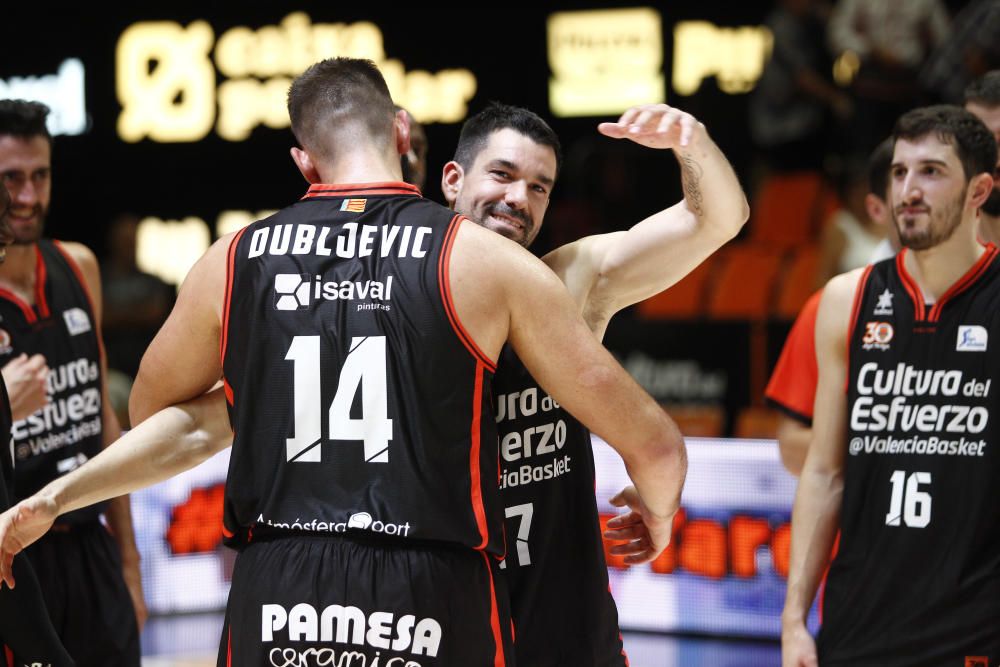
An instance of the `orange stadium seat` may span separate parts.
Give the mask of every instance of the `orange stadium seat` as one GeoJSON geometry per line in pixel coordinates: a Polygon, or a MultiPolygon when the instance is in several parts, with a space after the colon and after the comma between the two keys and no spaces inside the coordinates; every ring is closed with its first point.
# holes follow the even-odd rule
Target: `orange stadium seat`
{"type": "Polygon", "coordinates": [[[662,404],[665,410],[677,424],[682,434],[687,437],[722,437],[725,426],[725,412],[722,407],[715,405],[662,404]]]}
{"type": "Polygon", "coordinates": [[[837,207],[836,197],[831,189],[825,184],[823,176],[818,172],[804,171],[771,175],[760,187],[752,201],[749,228],[749,240],[779,247],[788,247],[812,241],[817,238],[821,224],[837,207]]]}
{"type": "Polygon", "coordinates": [[[702,315],[704,306],[706,285],[711,274],[714,261],[714,257],[709,257],[684,278],[666,290],[637,304],[637,310],[640,317],[647,319],[674,319],[695,318],[702,315]]]}
{"type": "Polygon", "coordinates": [[[763,439],[775,439],[778,421],[778,412],[767,408],[758,406],[750,406],[741,410],[737,417],[734,429],[734,436],[740,438],[763,439]]]}
{"type": "Polygon", "coordinates": [[[783,252],[778,249],[757,244],[744,244],[729,247],[723,256],[717,260],[718,269],[710,290],[707,306],[708,316],[718,319],[742,319],[761,320],[768,317],[775,281],[782,263],[783,252]]]}
{"type": "Polygon", "coordinates": [[[816,276],[820,253],[818,245],[810,244],[797,249],[793,253],[781,278],[772,312],[775,317],[787,320],[793,320],[798,314],[808,298],[816,291],[816,276]]]}

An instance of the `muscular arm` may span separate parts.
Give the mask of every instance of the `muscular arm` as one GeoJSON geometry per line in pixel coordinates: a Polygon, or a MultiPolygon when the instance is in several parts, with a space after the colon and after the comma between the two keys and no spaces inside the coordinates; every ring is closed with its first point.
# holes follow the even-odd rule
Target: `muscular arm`
{"type": "MultiPolygon", "coordinates": [[[[91,299],[96,334],[102,342],[100,363],[102,382],[102,444],[105,449],[121,435],[121,428],[112,406],[107,385],[107,365],[100,323],[102,319],[102,294],[99,267],[95,256],[85,245],[74,243],[64,243],[63,247],[76,263],[81,272],[91,299]]],[[[124,579],[131,595],[140,630],[146,621],[147,613],[143,593],[139,566],[140,556],[136,546],[132,520],[130,498],[126,495],[118,495],[109,501],[106,517],[111,532],[121,554],[124,579]]]]}
{"type": "Polygon", "coordinates": [[[172,312],[144,354],[130,397],[129,410],[132,423],[137,425],[153,414],[167,407],[198,397],[213,387],[222,375],[220,348],[222,312],[226,275],[226,260],[232,234],[218,240],[193,267],[183,283],[172,312]]]}
{"type": "Polygon", "coordinates": [[[232,437],[222,389],[218,388],[189,402],[161,410],[127,433],[84,466],[52,482],[37,493],[0,516],[0,573],[9,586],[15,582],[10,569],[13,556],[44,534],[58,515],[148,486],[195,466],[230,444],[232,437]]]}
{"type": "Polygon", "coordinates": [[[644,518],[648,518],[653,545],[646,557],[655,557],[669,541],[670,521],[678,507],[686,469],[686,455],[682,438],[675,424],[603,348],[577,312],[577,307],[555,275],[522,248],[468,222],[461,228],[452,257],[452,290],[459,316],[468,331],[486,353],[495,358],[506,337],[526,367],[543,388],[593,432],[611,444],[622,457],[644,505],[644,518]],[[507,321],[497,322],[502,307],[506,305],[507,321]]]}
{"type": "Polygon", "coordinates": [[[749,210],[742,188],[728,161],[708,135],[705,127],[690,115],[664,104],[630,108],[617,123],[602,123],[598,129],[608,137],[630,139],[642,145],[658,149],[672,149],[679,163],[684,194],[682,201],[640,222],[627,231],[588,237],[557,249],[545,257],[545,261],[563,281],[580,306],[587,324],[601,337],[609,319],[618,310],[656,294],[677,282],[723,244],[735,236],[748,218],[749,210]]]}
{"type": "Polygon", "coordinates": [[[790,566],[786,598],[782,619],[783,658],[785,667],[805,665],[810,654],[814,660],[815,648],[805,628],[805,620],[828,561],[837,529],[843,485],[844,454],[846,445],[847,403],[844,384],[848,372],[846,346],[854,294],[862,270],[835,277],[825,288],[819,309],[816,327],[816,347],[819,375],[814,411],[813,436],[800,477],[793,508],[790,566]]]}

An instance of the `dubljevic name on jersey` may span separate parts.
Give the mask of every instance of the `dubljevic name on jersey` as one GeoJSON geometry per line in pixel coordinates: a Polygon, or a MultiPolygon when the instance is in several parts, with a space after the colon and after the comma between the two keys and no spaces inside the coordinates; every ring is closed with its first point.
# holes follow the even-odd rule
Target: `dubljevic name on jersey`
{"type": "Polygon", "coordinates": [[[899,363],[894,368],[884,369],[874,362],[863,364],[858,374],[855,389],[858,395],[851,406],[849,425],[853,434],[869,433],[873,436],[855,437],[850,444],[850,454],[890,453],[983,456],[987,442],[974,437],[986,430],[989,418],[989,407],[975,404],[989,396],[991,379],[982,380],[965,376],[961,370],[933,370],[919,369],[907,363],[899,363]],[[908,433],[908,438],[891,437],[908,433]],[[893,434],[888,437],[876,437],[882,434],[893,434]]]}
{"type": "Polygon", "coordinates": [[[375,254],[384,258],[394,253],[400,258],[422,258],[426,256],[433,228],[426,226],[389,225],[372,225],[347,222],[334,227],[301,223],[276,225],[272,227],[261,227],[253,232],[247,256],[251,259],[265,255],[314,255],[324,257],[333,256],[346,259],[366,257],[375,254]],[[331,240],[331,229],[340,229],[331,240]]]}

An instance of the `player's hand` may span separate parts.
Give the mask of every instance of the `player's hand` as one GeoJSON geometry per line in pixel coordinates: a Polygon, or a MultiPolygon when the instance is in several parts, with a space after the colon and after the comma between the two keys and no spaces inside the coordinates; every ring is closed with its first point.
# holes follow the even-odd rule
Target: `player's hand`
{"type": "Polygon", "coordinates": [[[45,358],[41,354],[36,354],[29,357],[25,354],[21,354],[10,361],[0,369],[10,397],[12,417],[15,421],[26,418],[41,409],[49,402],[47,392],[47,379],[49,371],[45,358]]]}
{"type": "Polygon", "coordinates": [[[148,617],[148,610],[144,598],[139,562],[137,558],[123,563],[123,577],[130,594],[136,616],[139,631],[141,632],[148,617]]]}
{"type": "Polygon", "coordinates": [[[13,558],[25,548],[36,541],[50,529],[58,514],[57,504],[50,498],[32,496],[4,512],[0,517],[0,577],[11,589],[16,585],[12,571],[13,558]]]}
{"type": "Polygon", "coordinates": [[[634,486],[629,485],[609,500],[616,507],[628,507],[631,511],[614,517],[608,521],[603,536],[610,540],[628,540],[625,544],[612,546],[610,550],[612,554],[623,556],[627,564],[638,564],[652,561],[669,545],[672,532],[673,515],[666,518],[654,516],[645,505],[634,486]]]}
{"type": "Polygon", "coordinates": [[[803,623],[799,622],[794,624],[783,625],[782,632],[782,667],[818,667],[818,662],[815,641],[803,623]]]}
{"type": "Polygon", "coordinates": [[[675,149],[688,147],[699,133],[704,133],[704,126],[690,114],[664,104],[652,104],[633,107],[624,112],[617,122],[606,122],[599,124],[598,131],[606,136],[618,139],[627,138],[641,145],[657,149],[675,149]]]}

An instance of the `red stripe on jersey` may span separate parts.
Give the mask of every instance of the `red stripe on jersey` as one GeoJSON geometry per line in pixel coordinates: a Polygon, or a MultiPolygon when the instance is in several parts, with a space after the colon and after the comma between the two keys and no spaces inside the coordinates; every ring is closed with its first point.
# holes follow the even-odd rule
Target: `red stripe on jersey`
{"type": "Polygon", "coordinates": [[[483,395],[483,367],[482,363],[477,363],[473,399],[473,411],[471,423],[470,472],[471,494],[471,501],[478,531],[482,539],[481,543],[474,548],[483,550],[487,545],[489,537],[482,495],[480,463],[481,443],[480,437],[481,431],[481,410],[483,395]]]}
{"type": "Polygon", "coordinates": [[[7,667],[14,667],[14,656],[12,651],[8,645],[4,645],[4,651],[6,663],[7,667]]]}
{"type": "Polygon", "coordinates": [[[505,667],[504,646],[500,629],[498,606],[492,570],[489,558],[485,552],[481,552],[485,563],[490,585],[491,627],[495,644],[495,648],[494,667],[505,667]]]}
{"type": "Polygon", "coordinates": [[[904,259],[909,249],[904,248],[897,254],[896,261],[897,270],[904,288],[910,296],[914,306],[914,321],[926,321],[926,307],[922,293],[919,287],[906,269],[904,259]]]}
{"type": "Polygon", "coordinates": [[[468,351],[481,363],[492,372],[496,372],[496,365],[482,351],[463,327],[454,306],[450,286],[450,256],[458,230],[464,217],[460,215],[455,215],[449,224],[439,260],[438,273],[439,287],[444,307],[450,323],[454,331],[468,351]]]}
{"type": "Polygon", "coordinates": [[[224,392],[226,399],[230,406],[234,406],[234,393],[232,388],[227,379],[223,377],[223,386],[224,392]]]}
{"type": "Polygon", "coordinates": [[[850,362],[851,343],[853,335],[858,319],[863,299],[863,295],[872,270],[872,265],[868,265],[862,274],[855,292],[852,308],[852,313],[846,339],[847,340],[846,363],[847,373],[845,377],[844,386],[846,392],[849,386],[850,362]]]}
{"type": "Polygon", "coordinates": [[[344,197],[355,194],[362,195],[411,195],[422,196],[420,190],[415,186],[402,182],[374,182],[372,183],[346,184],[312,184],[302,199],[317,197],[344,197]]]}
{"type": "Polygon", "coordinates": [[[220,351],[220,361],[224,368],[226,351],[227,347],[231,296],[233,282],[234,268],[236,247],[247,227],[243,227],[231,240],[227,255],[228,255],[226,273],[225,291],[223,305],[223,318],[220,351]]]}
{"type": "Polygon", "coordinates": [[[928,320],[934,322],[939,320],[941,311],[945,303],[968,289],[984,274],[998,254],[997,247],[990,243],[984,252],[973,266],[941,296],[931,309],[928,320]]]}
{"type": "Polygon", "coordinates": [[[45,296],[46,270],[44,260],[40,249],[36,244],[35,248],[36,254],[36,272],[35,295],[35,301],[38,308],[40,318],[47,319],[50,315],[50,311],[45,296]]]}
{"type": "Polygon", "coordinates": [[[227,657],[226,661],[227,667],[231,667],[232,663],[231,635],[231,627],[227,629],[227,657]]]}
{"type": "Polygon", "coordinates": [[[92,325],[94,329],[99,349],[99,354],[103,365],[106,359],[103,336],[101,329],[100,319],[94,305],[94,299],[92,294],[82,272],[77,263],[65,249],[60,241],[54,240],[53,245],[62,255],[72,270],[78,281],[87,299],[91,311],[91,315],[95,320],[92,325]]]}
{"type": "Polygon", "coordinates": [[[0,297],[9,301],[20,308],[25,318],[28,323],[35,323],[38,319],[32,307],[15,294],[5,289],[0,289],[0,297]]]}

